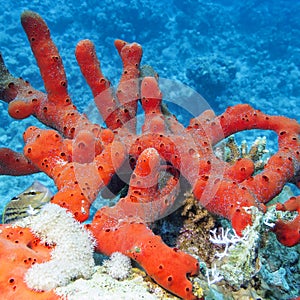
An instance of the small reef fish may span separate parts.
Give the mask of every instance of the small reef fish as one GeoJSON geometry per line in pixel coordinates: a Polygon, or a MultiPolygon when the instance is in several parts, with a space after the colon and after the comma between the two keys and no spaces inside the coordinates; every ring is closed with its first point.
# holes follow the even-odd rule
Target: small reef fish
{"type": "Polygon", "coordinates": [[[2,217],[2,223],[6,224],[7,223],[12,223],[20,219],[33,215],[37,214],[42,207],[47,203],[48,203],[53,195],[50,190],[38,181],[34,181],[34,183],[24,191],[20,194],[12,198],[5,208],[2,217]]]}

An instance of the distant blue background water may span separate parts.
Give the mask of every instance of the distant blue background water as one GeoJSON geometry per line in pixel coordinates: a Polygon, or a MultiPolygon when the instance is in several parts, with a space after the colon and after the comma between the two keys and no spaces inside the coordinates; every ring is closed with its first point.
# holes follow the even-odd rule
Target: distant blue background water
{"type": "MultiPolygon", "coordinates": [[[[57,45],[64,63],[69,83],[69,91],[75,104],[83,112],[91,102],[92,96],[81,75],[74,56],[74,50],[78,40],[89,38],[95,43],[104,74],[116,85],[121,72],[121,62],[113,45],[115,38],[124,39],[129,42],[135,41],[143,45],[144,53],[142,63],[150,65],[159,73],[160,77],[179,81],[194,89],[206,99],[218,115],[228,106],[246,102],[268,114],[285,115],[300,121],[299,99],[300,95],[300,1],[273,0],[219,1],[168,0],[160,1],[73,1],[0,1],[1,10],[0,21],[0,48],[6,63],[12,73],[30,81],[35,88],[43,90],[43,85],[26,37],[20,25],[20,15],[23,10],[28,9],[38,12],[46,21],[51,31],[53,39],[57,45]]],[[[21,121],[12,120],[7,113],[7,105],[0,102],[0,146],[22,151],[23,146],[22,134],[27,126],[38,123],[32,118],[21,121]]],[[[0,180],[1,206],[32,183],[32,176],[18,178],[3,176],[0,180]]],[[[42,174],[34,176],[53,189],[51,182],[42,174]]],[[[275,149],[276,140],[269,139],[268,147],[275,149]]]]}

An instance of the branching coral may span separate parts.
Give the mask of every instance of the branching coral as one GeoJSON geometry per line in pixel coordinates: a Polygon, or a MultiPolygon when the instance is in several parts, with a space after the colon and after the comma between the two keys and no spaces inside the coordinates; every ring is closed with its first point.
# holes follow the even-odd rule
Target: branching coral
{"type": "MultiPolygon", "coordinates": [[[[76,57],[82,73],[93,92],[95,103],[108,128],[91,123],[85,115],[78,112],[68,94],[66,77],[59,53],[50,36],[49,29],[41,17],[35,13],[27,11],[22,14],[21,20],[44,81],[46,94],[36,90],[26,81],[13,77],[0,59],[0,98],[7,103],[10,116],[20,119],[33,115],[53,129],[45,130],[30,126],[24,133],[24,155],[1,149],[3,159],[1,166],[2,174],[20,175],[41,170],[53,179],[58,189],[51,201],[72,212],[78,221],[88,220],[90,207],[100,190],[108,184],[113,176],[125,174],[130,177],[128,192],[114,207],[105,207],[99,210],[87,226],[97,240],[96,250],[108,255],[118,251],[137,261],[156,282],[183,299],[196,299],[190,282],[187,277],[197,274],[199,266],[197,260],[185,253],[169,247],[163,243],[160,237],[154,235],[146,225],[178,208],[177,195],[183,189],[182,178],[189,183],[196,198],[207,209],[230,220],[239,236],[247,226],[252,224],[252,217],[247,208],[253,206],[265,212],[267,203],[280,192],[286,182],[294,182],[299,185],[300,156],[299,145],[300,125],[294,120],[278,116],[269,116],[246,105],[230,106],[221,116],[215,116],[212,111],[207,111],[190,120],[190,125],[185,128],[170,114],[162,108],[162,94],[159,88],[156,75],[145,73],[140,77],[141,46],[136,43],[129,44],[118,39],[115,44],[123,63],[123,72],[116,92],[102,73],[93,44],[88,40],[79,41],[76,50],[76,57]],[[231,165],[215,157],[213,148],[218,142],[236,132],[253,128],[274,130],[278,136],[279,151],[272,156],[259,174],[253,175],[255,165],[249,158],[241,158],[231,165]],[[137,102],[140,101],[145,117],[140,133],[136,130],[137,102]]],[[[287,224],[278,223],[274,230],[281,242],[288,246],[297,244],[300,238],[298,218],[287,224]]],[[[278,209],[299,210],[299,197],[278,209]]]]}

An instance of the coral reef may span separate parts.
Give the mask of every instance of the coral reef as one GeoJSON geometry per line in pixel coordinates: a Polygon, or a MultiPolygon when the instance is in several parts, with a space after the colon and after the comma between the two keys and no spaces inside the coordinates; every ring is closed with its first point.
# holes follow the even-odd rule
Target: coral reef
{"type": "MultiPolygon", "coordinates": [[[[0,98],[8,103],[9,114],[18,120],[32,115],[53,129],[41,129],[30,126],[24,133],[24,155],[1,148],[3,160],[1,166],[2,174],[21,175],[39,170],[45,173],[55,181],[58,191],[50,201],[69,210],[79,222],[88,220],[90,207],[100,190],[109,184],[113,177],[130,178],[127,195],[121,198],[115,206],[101,208],[87,226],[97,241],[96,251],[109,255],[115,252],[121,252],[139,263],[154,280],[166,289],[184,299],[194,299],[202,297],[202,289],[196,296],[188,277],[198,274],[199,264],[195,258],[175,248],[169,248],[147,225],[175,210],[182,204],[177,202],[177,196],[188,183],[199,203],[209,211],[229,219],[238,235],[242,236],[243,230],[252,225],[253,217],[248,207],[255,207],[264,213],[268,202],[279,193],[288,181],[299,185],[300,156],[299,147],[300,125],[294,120],[279,116],[269,116],[247,105],[230,106],[221,116],[215,116],[212,111],[207,111],[192,119],[185,129],[172,114],[167,113],[162,107],[162,96],[156,76],[149,74],[140,76],[141,46],[136,43],[129,44],[118,39],[115,44],[123,63],[123,72],[115,93],[110,83],[103,75],[92,42],[88,40],[79,41],[76,50],[76,57],[82,73],[92,91],[96,105],[106,124],[106,129],[90,122],[85,115],[78,112],[68,94],[66,77],[59,53],[50,36],[50,31],[41,17],[35,13],[27,11],[22,14],[21,20],[44,81],[46,93],[35,90],[28,82],[12,76],[0,56],[0,98]],[[254,175],[255,166],[250,158],[242,158],[231,164],[221,160],[214,153],[213,148],[218,142],[236,132],[255,128],[273,130],[278,134],[279,151],[271,157],[260,173],[254,175]],[[137,108],[139,99],[145,116],[140,134],[136,129],[137,108]]],[[[298,211],[298,217],[288,221],[277,220],[273,229],[279,241],[287,246],[296,245],[300,241],[299,218],[300,197],[293,197],[284,204],[276,206],[277,210],[298,211]]],[[[24,263],[18,258],[13,268],[24,263]]],[[[27,289],[23,284],[18,290],[27,289]]]]}
{"type": "Polygon", "coordinates": [[[186,75],[193,85],[209,102],[213,102],[218,95],[222,94],[228,84],[235,78],[237,70],[235,64],[228,57],[216,56],[212,56],[207,58],[194,58],[189,61],[189,67],[187,70],[186,75]]]}

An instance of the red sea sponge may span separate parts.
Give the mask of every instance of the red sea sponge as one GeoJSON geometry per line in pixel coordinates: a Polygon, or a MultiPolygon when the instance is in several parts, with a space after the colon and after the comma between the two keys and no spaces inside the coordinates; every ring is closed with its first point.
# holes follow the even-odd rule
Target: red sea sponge
{"type": "Polygon", "coordinates": [[[60,298],[52,292],[35,291],[28,288],[24,280],[24,276],[26,272],[33,264],[50,260],[50,253],[53,248],[43,244],[32,234],[28,228],[14,227],[7,225],[0,225],[0,263],[1,267],[0,278],[0,284],[1,298],[6,300],[27,299],[41,300],[43,299],[47,300],[58,299],[60,298]]]}
{"type": "Polygon", "coordinates": [[[278,210],[285,211],[296,211],[299,213],[298,214],[292,221],[288,221],[278,220],[275,225],[273,229],[274,232],[279,242],[286,246],[290,246],[288,247],[294,246],[300,242],[300,196],[296,196],[298,197],[292,197],[283,204],[279,202],[276,206],[277,211],[278,210]]]}

